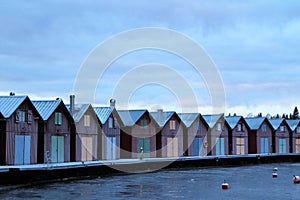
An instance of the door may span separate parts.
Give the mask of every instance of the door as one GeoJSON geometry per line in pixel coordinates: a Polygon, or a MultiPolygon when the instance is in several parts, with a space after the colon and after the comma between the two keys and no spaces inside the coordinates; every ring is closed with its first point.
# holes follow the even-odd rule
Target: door
{"type": "Polygon", "coordinates": [[[269,145],[268,142],[268,138],[260,138],[260,153],[269,153],[269,147],[268,149],[269,145]]]}
{"type": "Polygon", "coordinates": [[[116,158],[116,137],[107,137],[106,152],[107,153],[106,156],[107,160],[115,160],[116,158]]]}
{"type": "Polygon", "coordinates": [[[150,138],[148,137],[146,138],[138,138],[138,155],[140,158],[141,148],[142,146],[143,152],[143,157],[148,158],[150,157],[150,138]]]}
{"type": "Polygon", "coordinates": [[[64,136],[51,136],[51,162],[53,163],[64,162],[64,136]]]}
{"type": "Polygon", "coordinates": [[[286,138],[279,138],[279,153],[286,153],[286,145],[287,147],[286,142],[286,138]]]}
{"type": "Polygon", "coordinates": [[[167,157],[178,157],[178,138],[174,137],[176,138],[167,138],[167,157]]]}
{"type": "Polygon", "coordinates": [[[295,153],[300,153],[300,138],[296,138],[295,145],[295,153]]]}
{"type": "Polygon", "coordinates": [[[194,138],[192,145],[192,151],[193,149],[192,153],[192,156],[199,156],[202,150],[202,138],[194,138]]]}
{"type": "Polygon", "coordinates": [[[30,164],[30,142],[31,136],[25,135],[15,135],[15,150],[14,163],[15,165],[30,164]]]}
{"type": "Polygon", "coordinates": [[[89,161],[93,160],[93,151],[92,153],[93,147],[93,141],[91,136],[82,136],[81,139],[82,145],[81,149],[82,153],[82,161],[89,161]]]}
{"type": "Polygon", "coordinates": [[[245,154],[245,142],[244,140],[246,139],[239,137],[237,137],[236,140],[236,154],[243,155],[245,154]]]}
{"type": "Polygon", "coordinates": [[[224,152],[225,147],[224,149],[225,142],[224,138],[216,138],[216,155],[222,155],[226,154],[224,152]]]}

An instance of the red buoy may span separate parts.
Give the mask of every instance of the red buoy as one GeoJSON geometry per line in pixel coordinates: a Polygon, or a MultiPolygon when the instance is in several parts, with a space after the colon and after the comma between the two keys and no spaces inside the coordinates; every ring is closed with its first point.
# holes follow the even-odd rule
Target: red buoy
{"type": "Polygon", "coordinates": [[[273,172],[272,176],[273,178],[277,178],[278,174],[275,172],[273,172]]]}
{"type": "Polygon", "coordinates": [[[296,184],[300,183],[300,176],[295,176],[294,174],[293,182],[296,184]]]}
{"type": "Polygon", "coordinates": [[[224,179],[224,183],[222,185],[222,189],[227,190],[225,189],[229,189],[229,185],[224,179]]]}

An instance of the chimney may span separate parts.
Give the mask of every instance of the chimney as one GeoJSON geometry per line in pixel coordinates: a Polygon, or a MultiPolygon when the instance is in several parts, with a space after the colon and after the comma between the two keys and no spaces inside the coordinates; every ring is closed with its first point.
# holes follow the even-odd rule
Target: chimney
{"type": "Polygon", "coordinates": [[[110,99],[110,106],[111,108],[115,108],[116,100],[114,99],[110,99]]]}
{"type": "Polygon", "coordinates": [[[73,116],[75,108],[75,95],[70,95],[70,112],[72,116],[73,116]]]}

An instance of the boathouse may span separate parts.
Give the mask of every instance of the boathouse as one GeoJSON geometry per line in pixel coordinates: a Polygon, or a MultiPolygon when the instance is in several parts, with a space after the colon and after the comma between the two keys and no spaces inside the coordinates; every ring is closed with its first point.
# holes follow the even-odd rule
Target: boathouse
{"type": "Polygon", "coordinates": [[[185,125],[186,128],[184,129],[183,140],[183,147],[185,151],[185,155],[188,156],[206,156],[207,154],[207,129],[206,124],[202,116],[198,113],[180,113],[178,115],[182,121],[185,125]]]}
{"type": "Polygon", "coordinates": [[[164,111],[160,109],[156,112],[151,112],[150,115],[154,118],[158,125],[158,128],[156,137],[157,147],[157,157],[176,157],[183,156],[185,152],[183,148],[183,132],[186,127],[176,112],[172,111],[168,112],[164,112],[164,111]]]}
{"type": "Polygon", "coordinates": [[[11,96],[0,96],[0,111],[1,115],[0,130],[0,161],[1,165],[16,165],[33,164],[37,163],[38,129],[38,124],[41,117],[32,103],[28,96],[16,96],[12,93],[11,96]]]}
{"type": "Polygon", "coordinates": [[[73,119],[65,105],[61,99],[55,99],[57,100],[39,101],[31,101],[41,116],[42,117],[42,121],[39,125],[38,150],[38,163],[51,163],[68,162],[70,161],[71,139],[71,127],[73,123],[73,119]]]}
{"type": "Polygon", "coordinates": [[[118,113],[113,105],[109,106],[111,107],[94,107],[95,112],[100,122],[100,124],[102,132],[101,136],[102,138],[102,159],[107,160],[115,160],[120,158],[120,128],[119,124],[120,120],[118,113]]]}
{"type": "Polygon", "coordinates": [[[206,127],[208,127],[208,147],[209,155],[227,155],[229,154],[228,141],[228,131],[229,127],[226,121],[225,122],[224,114],[216,114],[214,115],[202,115],[206,123],[206,127]]]}
{"type": "Polygon", "coordinates": [[[251,154],[265,154],[272,153],[272,126],[269,121],[266,117],[255,117],[251,118],[245,118],[245,120],[248,125],[250,129],[249,133],[248,134],[248,153],[251,154]]]}
{"type": "Polygon", "coordinates": [[[274,119],[269,119],[269,121],[272,126],[272,131],[273,129],[272,136],[272,152],[275,153],[288,153],[289,151],[289,138],[290,128],[284,118],[272,118],[274,119]]]}
{"type": "Polygon", "coordinates": [[[245,120],[242,116],[226,116],[225,119],[227,123],[229,126],[228,136],[229,144],[229,154],[234,155],[241,155],[248,154],[248,135],[249,127],[245,120]]]}
{"type": "Polygon", "coordinates": [[[294,120],[290,119],[286,119],[286,121],[290,128],[290,138],[289,147],[290,145],[289,152],[292,153],[300,153],[300,120],[296,119],[294,120]]]}
{"type": "Polygon", "coordinates": [[[118,110],[118,113],[121,119],[122,123],[120,139],[121,139],[120,146],[121,150],[121,158],[141,158],[141,156],[145,158],[156,157],[156,132],[157,124],[153,118],[152,118],[147,110],[118,110]]]}
{"type": "Polygon", "coordinates": [[[75,156],[75,161],[89,161],[101,159],[101,145],[99,146],[97,145],[101,143],[101,130],[98,118],[91,104],[75,104],[74,99],[75,97],[71,95],[70,100],[71,105],[67,105],[68,108],[73,117],[75,124],[76,139],[75,156]]]}

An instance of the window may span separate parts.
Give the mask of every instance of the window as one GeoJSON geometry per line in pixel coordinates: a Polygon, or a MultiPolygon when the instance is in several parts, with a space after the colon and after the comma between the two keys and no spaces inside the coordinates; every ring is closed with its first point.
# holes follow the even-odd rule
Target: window
{"type": "Polygon", "coordinates": [[[61,125],[62,123],[62,113],[58,112],[55,112],[55,125],[61,125]]]}
{"type": "Polygon", "coordinates": [[[175,130],[176,126],[175,128],[175,120],[170,120],[170,130],[175,130]]]}
{"type": "Polygon", "coordinates": [[[300,126],[298,126],[296,130],[296,133],[300,133],[300,126]]]}
{"type": "Polygon", "coordinates": [[[238,124],[237,127],[237,131],[242,131],[242,124],[238,124]]]}
{"type": "Polygon", "coordinates": [[[109,128],[114,128],[114,119],[111,117],[109,117],[109,119],[108,124],[109,128]]]}
{"type": "Polygon", "coordinates": [[[84,115],[84,125],[85,127],[89,127],[90,125],[90,115],[84,115]]]}
{"type": "Polygon", "coordinates": [[[262,127],[262,132],[265,132],[263,133],[267,132],[266,124],[263,124],[262,127]]]}
{"type": "Polygon", "coordinates": [[[285,130],[285,126],[280,126],[280,132],[284,132],[285,130]]]}
{"type": "Polygon", "coordinates": [[[200,124],[201,123],[197,122],[195,124],[195,130],[198,131],[200,130],[200,124]]]}
{"type": "Polygon", "coordinates": [[[146,128],[147,126],[147,119],[142,119],[141,122],[141,126],[142,128],[146,128]]]}
{"type": "Polygon", "coordinates": [[[222,124],[221,123],[217,123],[217,131],[221,131],[222,129],[222,124]]]}
{"type": "Polygon", "coordinates": [[[16,113],[16,122],[25,122],[26,120],[26,111],[22,110],[18,110],[16,113]]]}

